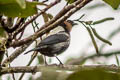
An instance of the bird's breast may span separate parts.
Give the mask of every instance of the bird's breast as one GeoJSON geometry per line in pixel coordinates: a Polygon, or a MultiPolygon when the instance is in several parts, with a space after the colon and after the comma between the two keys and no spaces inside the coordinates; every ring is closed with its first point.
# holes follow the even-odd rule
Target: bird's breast
{"type": "Polygon", "coordinates": [[[40,53],[47,56],[52,57],[55,55],[58,55],[64,52],[69,46],[70,41],[68,39],[68,41],[55,44],[51,45],[45,45],[41,46],[41,47],[39,51],[40,53]]]}

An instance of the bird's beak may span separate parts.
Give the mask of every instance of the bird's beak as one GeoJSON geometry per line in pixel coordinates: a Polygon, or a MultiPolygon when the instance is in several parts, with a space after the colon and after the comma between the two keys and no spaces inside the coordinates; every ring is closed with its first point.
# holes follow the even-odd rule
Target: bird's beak
{"type": "Polygon", "coordinates": [[[74,26],[79,24],[74,22],[72,25],[74,26]]]}

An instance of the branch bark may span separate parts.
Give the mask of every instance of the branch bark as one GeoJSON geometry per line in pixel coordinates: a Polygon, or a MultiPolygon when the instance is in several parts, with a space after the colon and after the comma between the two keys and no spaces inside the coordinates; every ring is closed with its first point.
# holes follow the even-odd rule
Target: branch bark
{"type": "Polygon", "coordinates": [[[4,74],[13,73],[21,73],[25,72],[28,73],[32,73],[41,72],[45,70],[45,71],[49,69],[50,71],[50,69],[53,70],[65,70],[69,71],[84,70],[89,70],[99,68],[104,70],[109,71],[120,73],[120,67],[119,67],[115,65],[65,65],[61,67],[62,66],[51,65],[47,66],[42,65],[38,66],[34,66],[24,67],[25,66],[17,67],[3,68],[1,68],[0,73],[0,75],[4,74]]]}

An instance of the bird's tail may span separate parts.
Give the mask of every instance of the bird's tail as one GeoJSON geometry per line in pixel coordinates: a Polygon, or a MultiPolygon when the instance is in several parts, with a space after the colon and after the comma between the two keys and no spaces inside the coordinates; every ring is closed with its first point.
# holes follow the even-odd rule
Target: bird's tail
{"type": "Polygon", "coordinates": [[[39,48],[36,48],[32,49],[28,51],[25,53],[23,54],[26,54],[32,51],[37,51],[38,49],[39,48]]]}

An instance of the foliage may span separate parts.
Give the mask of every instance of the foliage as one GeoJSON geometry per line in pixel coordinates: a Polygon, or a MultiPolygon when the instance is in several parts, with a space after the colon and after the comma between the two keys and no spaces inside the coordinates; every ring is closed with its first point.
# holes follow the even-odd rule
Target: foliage
{"type": "MultiPolygon", "coordinates": [[[[120,0],[102,0],[109,5],[114,9],[118,9],[118,8],[120,4],[120,0]]],[[[76,1],[77,0],[65,0],[70,4],[76,1]]]]}
{"type": "Polygon", "coordinates": [[[102,0],[111,6],[112,8],[117,9],[118,9],[118,8],[120,4],[120,0],[102,0]]]}
{"type": "Polygon", "coordinates": [[[115,55],[116,61],[118,66],[120,66],[120,63],[117,55],[115,55]]]}
{"type": "Polygon", "coordinates": [[[5,31],[0,25],[0,37],[5,37],[6,35],[5,36],[5,31]]]}
{"type": "Polygon", "coordinates": [[[119,74],[112,72],[106,71],[102,69],[101,69],[97,68],[99,69],[87,70],[79,70],[76,72],[70,75],[67,79],[68,80],[120,80],[120,74],[119,74]]]}
{"type": "Polygon", "coordinates": [[[38,60],[38,64],[43,64],[44,62],[43,56],[41,55],[39,56],[38,54],[37,58],[38,60]]]}
{"type": "Polygon", "coordinates": [[[32,15],[37,13],[37,9],[36,5],[44,5],[44,4],[37,2],[27,2],[23,0],[0,0],[0,15],[4,15],[3,14],[10,17],[25,17],[32,16],[32,15]]]}

